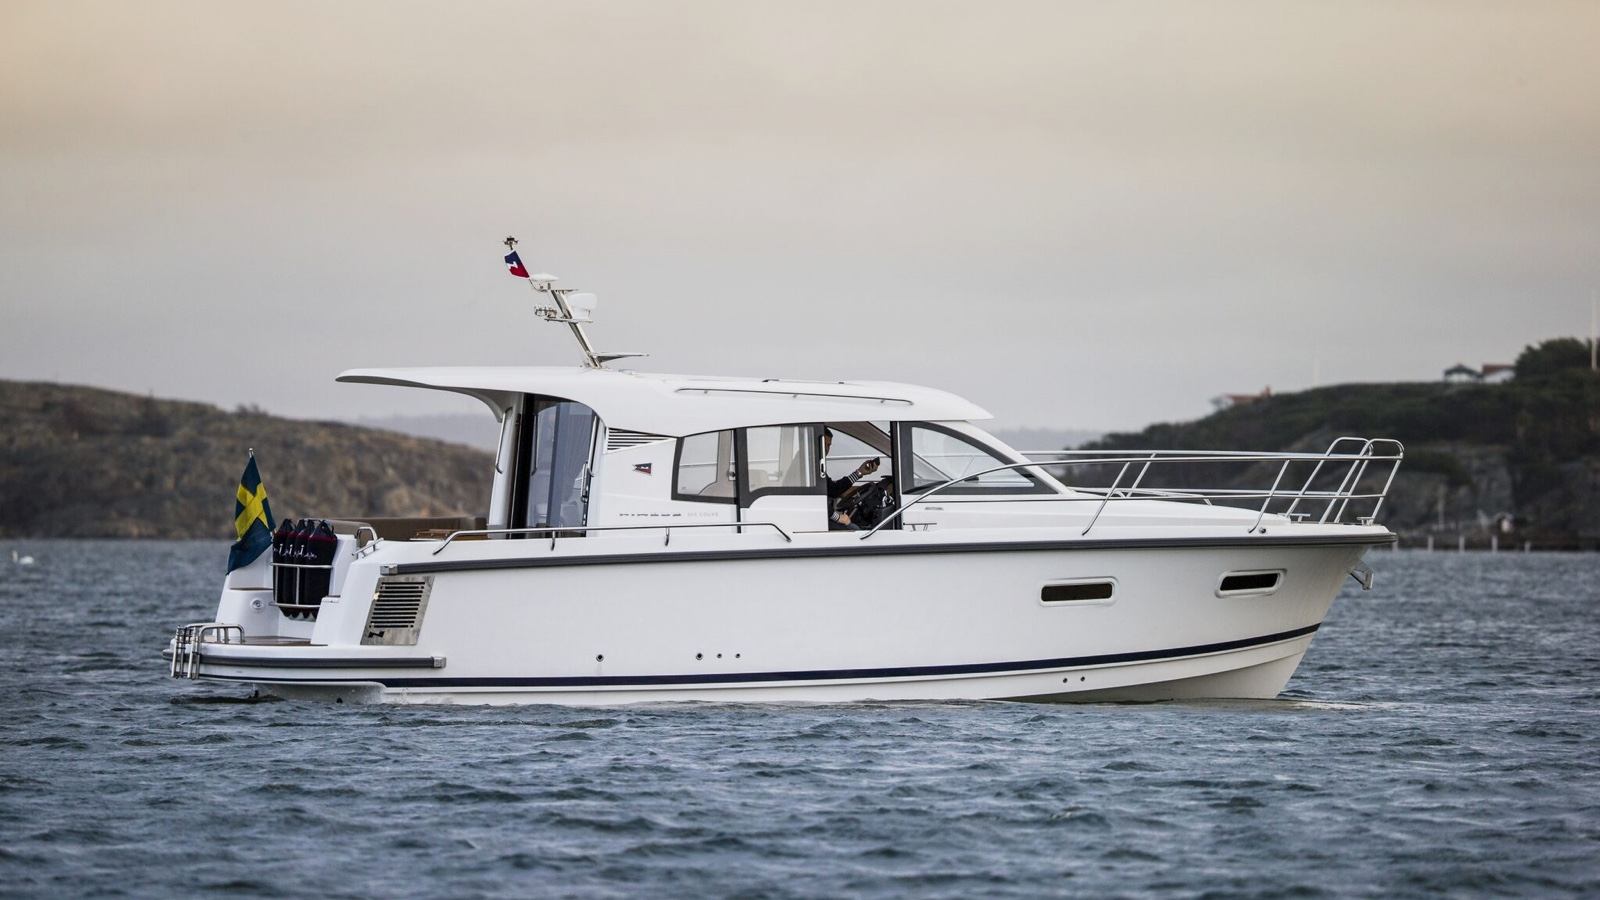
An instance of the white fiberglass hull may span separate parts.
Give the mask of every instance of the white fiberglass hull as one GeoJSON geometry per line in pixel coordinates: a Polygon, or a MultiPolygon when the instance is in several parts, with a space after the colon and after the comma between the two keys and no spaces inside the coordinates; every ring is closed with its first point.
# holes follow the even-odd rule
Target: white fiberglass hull
{"type": "Polygon", "coordinates": [[[1346,527],[1296,541],[1268,538],[1074,541],[932,542],[911,532],[879,535],[866,547],[853,534],[796,535],[795,541],[748,553],[751,539],[674,539],[671,548],[629,540],[460,542],[436,557],[433,544],[391,544],[351,568],[342,597],[327,600],[308,644],[204,646],[197,677],[254,685],[265,693],[363,702],[608,704],[692,700],[723,702],[1007,699],[1053,701],[1272,698],[1294,673],[1348,572],[1368,546],[1389,540],[1383,529],[1346,527]],[[414,646],[375,646],[361,642],[380,569],[393,578],[427,579],[429,594],[414,646]],[[1110,599],[1044,602],[1043,585],[1114,581],[1110,599]],[[1218,587],[1227,572],[1282,572],[1270,593],[1229,594],[1218,587]]]}
{"type": "Polygon", "coordinates": [[[388,687],[380,682],[257,682],[256,687],[265,694],[286,698],[363,702],[496,705],[545,704],[592,706],[685,701],[736,703],[798,702],[803,703],[839,703],[881,701],[1009,700],[1039,702],[1137,702],[1190,699],[1271,699],[1281,693],[1310,643],[1310,635],[1262,647],[1181,660],[975,676],[895,677],[846,681],[782,681],[720,685],[621,686],[600,688],[512,687],[388,687]]]}

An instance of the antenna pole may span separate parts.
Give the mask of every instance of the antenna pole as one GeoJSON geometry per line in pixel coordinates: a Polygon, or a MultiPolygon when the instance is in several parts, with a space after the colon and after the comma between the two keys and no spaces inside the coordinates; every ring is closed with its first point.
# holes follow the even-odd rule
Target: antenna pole
{"type": "Polygon", "coordinates": [[[1590,331],[1591,371],[1600,371],[1600,343],[1597,343],[1597,338],[1600,338],[1600,321],[1597,321],[1597,316],[1600,316],[1600,290],[1592,292],[1591,303],[1591,326],[1590,331]]]}
{"type": "MultiPolygon", "coordinates": [[[[586,359],[587,367],[600,368],[604,366],[597,356],[592,345],[587,336],[582,324],[573,320],[573,316],[564,296],[570,291],[563,289],[556,289],[547,285],[543,288],[548,291],[555,300],[562,318],[566,320],[586,359]]],[[[541,289],[536,286],[536,290],[541,289]]]]}

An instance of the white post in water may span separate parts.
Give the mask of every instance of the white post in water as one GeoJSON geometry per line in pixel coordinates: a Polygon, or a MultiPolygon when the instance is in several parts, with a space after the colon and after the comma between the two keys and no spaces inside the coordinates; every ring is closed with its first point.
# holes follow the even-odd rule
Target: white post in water
{"type": "Polygon", "coordinates": [[[1523,546],[1523,552],[1527,553],[1531,552],[1531,541],[1524,541],[1523,546]]]}
{"type": "Polygon", "coordinates": [[[1429,553],[1434,552],[1434,536],[1430,534],[1427,538],[1427,544],[1426,548],[1429,553]]]}
{"type": "Polygon", "coordinates": [[[1466,548],[1466,538],[1464,534],[1462,535],[1458,535],[1458,552],[1465,552],[1466,548]]]}
{"type": "Polygon", "coordinates": [[[1499,542],[1497,534],[1491,534],[1491,547],[1490,549],[1491,553],[1497,553],[1499,542]]]}

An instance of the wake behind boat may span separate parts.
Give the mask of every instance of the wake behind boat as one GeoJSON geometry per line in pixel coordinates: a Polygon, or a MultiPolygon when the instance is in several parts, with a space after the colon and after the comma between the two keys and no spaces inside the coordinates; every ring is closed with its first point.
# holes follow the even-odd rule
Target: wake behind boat
{"type": "MultiPolygon", "coordinates": [[[[181,627],[168,648],[173,676],[248,684],[267,694],[353,701],[606,704],[664,700],[825,701],[924,699],[1132,700],[1275,697],[1291,677],[1347,575],[1372,585],[1362,554],[1395,538],[1374,520],[1404,452],[1396,441],[1339,438],[1323,453],[1128,451],[1025,456],[974,424],[990,416],[968,400],[930,388],[883,382],[822,382],[652,374],[605,368],[625,355],[595,352],[586,333],[595,299],[554,287],[554,276],[527,274],[508,238],[508,264],[550,302],[540,316],[572,329],[586,360],[578,367],[355,369],[337,380],[459,392],[482,400],[502,424],[493,484],[482,519],[326,519],[278,534],[274,547],[228,573],[214,620],[181,627]],[[1176,481],[1215,476],[1233,485],[1240,470],[1260,476],[1263,488],[1179,486],[1176,481]]],[[[258,524],[241,490],[241,523],[258,524]]]]}

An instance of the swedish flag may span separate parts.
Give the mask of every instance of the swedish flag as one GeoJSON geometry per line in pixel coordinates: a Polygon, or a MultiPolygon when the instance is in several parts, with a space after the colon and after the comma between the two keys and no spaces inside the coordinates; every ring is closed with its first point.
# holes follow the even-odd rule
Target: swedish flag
{"type": "Polygon", "coordinates": [[[250,564],[272,545],[272,533],[275,525],[267,500],[267,494],[259,474],[255,458],[252,451],[237,489],[234,521],[237,539],[230,549],[228,564],[228,572],[250,564]]]}

